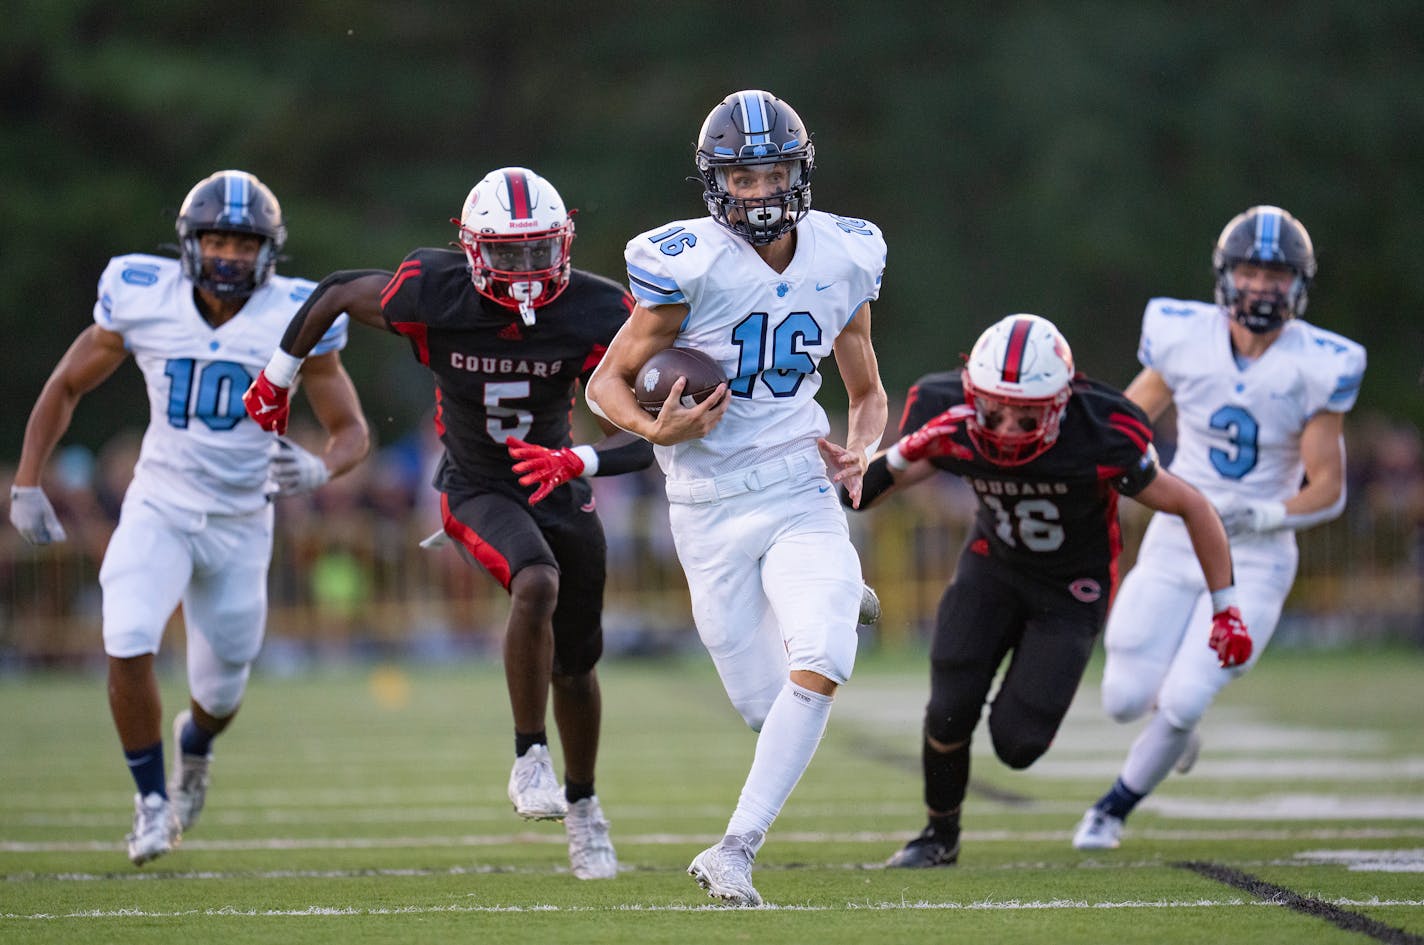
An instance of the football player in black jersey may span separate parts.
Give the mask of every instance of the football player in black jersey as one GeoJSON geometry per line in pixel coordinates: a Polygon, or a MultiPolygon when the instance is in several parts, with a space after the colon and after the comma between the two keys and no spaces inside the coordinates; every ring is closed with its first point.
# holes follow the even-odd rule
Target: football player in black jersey
{"type": "Polygon", "coordinates": [[[652,445],[601,420],[609,436],[595,444],[572,445],[571,412],[578,385],[586,381],[634,306],[630,295],[616,282],[570,267],[573,222],[554,186],[532,171],[514,166],[490,172],[468,194],[459,223],[459,250],[418,248],[394,271],[342,271],[327,277],[294,317],[279,349],[244,397],[249,414],[266,429],[285,429],[288,392],[302,357],[344,311],[358,322],[403,335],[436,379],[436,426],[445,450],[434,483],[440,493],[444,533],[470,562],[488,571],[512,596],[503,652],[515,733],[515,760],[507,791],[521,817],[565,820],[573,874],[582,879],[615,877],[618,863],[593,785],[602,706],[595,665],[602,653],[601,617],[605,576],[605,539],[586,477],[629,472],[652,464],[652,445]],[[565,757],[565,783],[556,778],[547,748],[546,719],[550,690],[565,757]]]}
{"type": "Polygon", "coordinates": [[[1233,600],[1232,569],[1226,533],[1214,509],[1200,493],[1158,466],[1146,416],[1115,389],[1075,373],[1070,347],[1053,324],[1038,316],[1023,314],[1002,319],[979,338],[963,370],[926,375],[911,388],[900,428],[902,438],[872,461],[865,477],[861,509],[940,470],[962,476],[979,498],[976,517],[952,580],[940,602],[931,649],[931,692],[925,715],[922,751],[928,826],[886,862],[891,867],[947,867],[958,859],[961,810],[969,777],[970,742],[1000,663],[1010,657],[1002,682],[989,704],[989,731],[997,756],[1013,769],[1027,768],[1049,748],[1076,691],[1114,591],[1120,542],[1116,496],[1127,495],[1151,508],[1182,516],[1216,604],[1218,633],[1246,634],[1233,600]]]}

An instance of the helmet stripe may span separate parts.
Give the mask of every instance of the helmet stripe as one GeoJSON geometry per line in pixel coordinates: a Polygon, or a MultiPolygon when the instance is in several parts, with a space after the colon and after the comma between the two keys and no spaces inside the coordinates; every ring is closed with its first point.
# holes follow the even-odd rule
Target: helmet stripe
{"type": "Polygon", "coordinates": [[[511,216],[515,219],[525,219],[533,217],[527,177],[523,173],[509,172],[504,175],[510,198],[511,216]]]}
{"type": "Polygon", "coordinates": [[[1012,326],[1006,349],[1002,371],[1003,380],[1008,383],[1019,383],[1029,334],[1033,323],[1028,319],[1017,319],[1012,326]]]}
{"type": "Polygon", "coordinates": [[[746,123],[746,145],[766,144],[769,140],[770,121],[766,111],[764,98],[759,92],[740,92],[741,106],[746,123]]]}
{"type": "Polygon", "coordinates": [[[1271,210],[1264,210],[1257,216],[1256,237],[1254,255],[1262,261],[1277,261],[1283,258],[1280,248],[1281,217],[1279,212],[1271,210]]]}
{"type": "Polygon", "coordinates": [[[248,215],[247,209],[250,202],[248,180],[244,175],[232,173],[224,175],[224,205],[219,222],[240,223],[245,222],[248,215]]]}

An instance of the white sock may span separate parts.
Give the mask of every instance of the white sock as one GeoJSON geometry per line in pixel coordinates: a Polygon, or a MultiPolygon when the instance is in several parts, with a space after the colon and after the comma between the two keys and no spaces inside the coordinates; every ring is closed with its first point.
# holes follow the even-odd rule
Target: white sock
{"type": "Polygon", "coordinates": [[[833,702],[831,697],[814,692],[788,681],[774,702],[760,731],[752,766],[727,829],[728,835],[753,835],[758,846],[812,759],[825,730],[833,702]]]}
{"type": "Polygon", "coordinates": [[[1145,728],[1132,745],[1121,772],[1121,780],[1132,791],[1145,795],[1155,789],[1167,776],[1187,746],[1191,730],[1177,728],[1171,725],[1160,711],[1154,713],[1145,728]]]}

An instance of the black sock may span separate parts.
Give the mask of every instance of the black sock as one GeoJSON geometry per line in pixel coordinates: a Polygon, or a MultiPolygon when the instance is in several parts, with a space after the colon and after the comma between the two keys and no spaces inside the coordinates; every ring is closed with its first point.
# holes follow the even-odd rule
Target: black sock
{"type": "Polygon", "coordinates": [[[167,794],[165,780],[163,746],[161,741],[147,747],[131,752],[126,750],[124,753],[138,792],[141,796],[156,793],[166,798],[167,794]]]}
{"type": "Polygon", "coordinates": [[[952,813],[940,815],[932,814],[928,817],[929,827],[936,838],[947,845],[951,845],[958,839],[960,831],[960,811],[956,810],[952,813]]]}
{"type": "Polygon", "coordinates": [[[594,796],[594,785],[592,781],[586,783],[576,782],[566,778],[565,787],[565,795],[567,802],[571,805],[582,799],[594,796]]]}
{"type": "Polygon", "coordinates": [[[548,745],[545,729],[532,733],[522,733],[515,731],[515,749],[517,757],[521,757],[532,747],[536,745],[548,745]]]}
{"type": "Polygon", "coordinates": [[[1125,819],[1145,795],[1137,793],[1126,787],[1120,777],[1109,790],[1095,805],[1099,809],[1110,815],[1121,819],[1125,819]]]}
{"type": "Polygon", "coordinates": [[[922,761],[925,785],[925,804],[928,809],[939,811],[959,811],[966,795],[970,768],[970,747],[967,741],[948,752],[937,752],[926,738],[922,747],[922,761]]]}

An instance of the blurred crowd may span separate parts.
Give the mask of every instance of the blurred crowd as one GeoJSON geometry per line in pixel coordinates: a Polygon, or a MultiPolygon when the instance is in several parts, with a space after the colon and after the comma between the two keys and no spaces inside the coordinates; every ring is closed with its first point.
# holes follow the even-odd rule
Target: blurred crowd
{"type": "MultiPolygon", "coordinates": [[[[466,653],[497,653],[507,598],[492,578],[462,561],[452,546],[425,551],[418,542],[441,527],[436,494],[429,484],[440,452],[430,424],[378,448],[356,470],[309,495],[280,499],[270,588],[269,659],[310,660],[331,652],[411,652],[439,659],[466,653]]],[[[1424,441],[1416,427],[1363,411],[1349,423],[1349,501],[1343,518],[1301,535],[1301,572],[1280,637],[1288,640],[1293,624],[1305,636],[1331,642],[1384,635],[1424,642],[1424,441]]],[[[12,667],[89,663],[100,657],[98,568],[139,451],[140,432],[122,429],[96,450],[72,444],[57,451],[44,483],[70,538],[65,544],[30,548],[9,525],[0,530],[0,664],[12,667]]],[[[678,645],[691,639],[685,588],[673,551],[660,472],[656,469],[592,480],[608,540],[609,575],[605,623],[610,652],[635,652],[678,645]]],[[[975,507],[973,495],[952,477],[942,476],[870,514],[850,517],[868,578],[887,605],[881,636],[900,643],[927,628],[975,507]]],[[[1128,565],[1145,520],[1142,508],[1123,503],[1128,565]]],[[[314,447],[314,432],[294,426],[292,436],[314,447]]]]}

